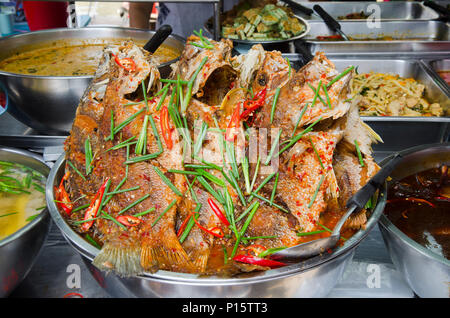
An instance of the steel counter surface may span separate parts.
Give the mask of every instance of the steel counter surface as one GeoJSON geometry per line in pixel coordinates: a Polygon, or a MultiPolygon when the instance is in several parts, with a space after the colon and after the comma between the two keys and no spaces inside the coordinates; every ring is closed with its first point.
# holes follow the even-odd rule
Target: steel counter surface
{"type": "MultiPolygon", "coordinates": [[[[52,221],[50,233],[41,253],[29,274],[9,297],[16,298],[62,298],[70,293],[77,293],[86,298],[111,298],[109,294],[104,291],[100,285],[94,278],[75,249],[70,246],[64,238],[57,227],[52,221]]],[[[329,297],[414,297],[413,293],[393,265],[383,241],[377,225],[356,249],[353,260],[344,272],[341,280],[330,293],[329,297]],[[379,275],[379,285],[377,285],[376,275],[379,275]]]]}

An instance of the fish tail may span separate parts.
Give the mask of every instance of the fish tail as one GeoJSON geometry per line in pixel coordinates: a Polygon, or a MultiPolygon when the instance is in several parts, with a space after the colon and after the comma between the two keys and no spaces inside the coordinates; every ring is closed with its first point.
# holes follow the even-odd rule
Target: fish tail
{"type": "Polygon", "coordinates": [[[119,244],[112,242],[107,242],[93,261],[93,265],[101,270],[108,271],[113,271],[119,275],[124,277],[131,276],[143,273],[144,271],[140,263],[140,247],[134,244],[130,245],[119,244]]]}
{"type": "Polygon", "coordinates": [[[197,271],[204,272],[206,269],[207,264],[209,257],[209,249],[201,249],[203,250],[199,250],[193,251],[190,255],[189,253],[189,257],[192,261],[193,266],[195,267],[197,271]]]}
{"type": "Polygon", "coordinates": [[[192,267],[192,265],[187,254],[180,244],[175,244],[169,240],[164,242],[154,242],[153,240],[149,240],[143,243],[141,250],[141,266],[145,269],[150,271],[154,271],[157,269],[177,269],[181,270],[187,267],[192,267]]]}

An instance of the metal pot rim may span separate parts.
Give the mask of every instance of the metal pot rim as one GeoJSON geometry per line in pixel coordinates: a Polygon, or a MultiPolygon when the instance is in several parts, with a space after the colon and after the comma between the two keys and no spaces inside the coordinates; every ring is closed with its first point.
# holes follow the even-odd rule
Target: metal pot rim
{"type": "MultiPolygon", "coordinates": [[[[8,40],[22,37],[31,36],[35,34],[48,33],[69,32],[73,32],[82,30],[87,29],[98,29],[107,30],[109,29],[126,31],[127,30],[145,33],[154,33],[155,31],[143,29],[126,27],[117,27],[113,26],[109,27],[103,26],[88,26],[90,27],[76,28],[62,28],[48,29],[36,31],[29,32],[10,36],[0,39],[0,46],[3,41],[8,41],[8,40]]],[[[5,75],[13,77],[19,77],[24,78],[49,80],[54,79],[56,80],[61,79],[92,79],[94,75],[68,76],[51,76],[33,75],[14,73],[4,71],[0,69],[0,75],[5,75]]],[[[184,44],[186,40],[182,37],[175,34],[170,34],[169,38],[171,37],[179,41],[184,44]]],[[[179,60],[179,57],[174,59],[158,65],[158,67],[163,67],[171,64],[179,60]]]]}
{"type": "MultiPolygon", "coordinates": [[[[0,248],[7,245],[20,237],[24,234],[29,231],[33,228],[44,219],[49,212],[47,206],[41,213],[30,222],[18,230],[4,238],[5,239],[0,240],[0,248]]],[[[15,148],[7,147],[0,146],[0,151],[5,151],[21,155],[32,158],[40,163],[44,166],[50,171],[50,169],[45,162],[43,158],[31,152],[24,150],[15,148]]]]}
{"type": "MultiPolygon", "coordinates": [[[[421,254],[437,262],[441,263],[445,265],[450,266],[450,260],[446,259],[446,258],[435,253],[421,245],[409,237],[398,228],[388,219],[384,213],[382,213],[379,220],[379,224],[386,230],[398,238],[403,242],[416,251],[421,254]]],[[[434,148],[443,148],[450,147],[450,143],[434,143],[436,144],[423,145],[407,149],[401,152],[404,156],[412,155],[419,153],[423,151],[429,151],[434,148]]],[[[382,160],[381,164],[387,162],[394,155],[392,155],[382,160]]]]}
{"type": "MultiPolygon", "coordinates": [[[[202,277],[196,274],[192,274],[173,272],[161,270],[155,273],[145,273],[137,276],[138,278],[156,280],[171,281],[179,283],[194,285],[233,285],[267,281],[297,274],[319,266],[326,262],[329,262],[352,251],[369,233],[378,221],[379,216],[382,214],[386,199],[386,188],[384,187],[375,208],[370,217],[365,230],[360,230],[344,243],[344,245],[336,248],[332,253],[324,255],[324,254],[308,259],[302,262],[275,269],[254,273],[247,277],[241,277],[225,278],[213,276],[206,277],[202,277]]],[[[58,176],[58,172],[65,162],[65,152],[58,159],[53,166],[48,177],[46,187],[46,199],[50,214],[53,220],[71,246],[75,248],[79,253],[91,261],[95,258],[99,250],[85,240],[71,228],[60,214],[54,201],[53,187],[58,176]]]]}

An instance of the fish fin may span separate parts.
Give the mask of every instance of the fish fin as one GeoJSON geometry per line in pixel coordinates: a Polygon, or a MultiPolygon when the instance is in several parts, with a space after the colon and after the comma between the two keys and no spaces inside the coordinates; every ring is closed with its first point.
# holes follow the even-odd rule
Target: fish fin
{"type": "Polygon", "coordinates": [[[182,270],[182,268],[186,268],[186,264],[188,264],[188,267],[193,267],[191,263],[188,256],[177,240],[177,244],[170,243],[170,240],[168,240],[163,243],[159,244],[154,242],[154,240],[146,240],[146,242],[143,242],[141,250],[141,265],[144,269],[148,270],[163,269],[177,269],[182,270]]]}
{"type": "Polygon", "coordinates": [[[196,250],[189,254],[189,258],[191,259],[193,265],[198,271],[203,272],[207,269],[206,268],[210,253],[209,254],[209,249],[202,249],[200,250],[196,250]]]}
{"type": "Polygon", "coordinates": [[[137,244],[129,245],[118,244],[114,242],[107,242],[93,261],[93,265],[104,271],[113,271],[120,276],[125,277],[131,276],[143,273],[144,271],[140,263],[140,248],[137,244]]]}

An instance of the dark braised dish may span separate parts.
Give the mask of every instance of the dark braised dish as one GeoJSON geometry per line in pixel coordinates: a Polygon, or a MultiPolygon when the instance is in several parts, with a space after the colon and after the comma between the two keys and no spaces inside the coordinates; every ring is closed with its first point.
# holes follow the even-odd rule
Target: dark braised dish
{"type": "Polygon", "coordinates": [[[394,182],[388,191],[388,199],[385,209],[385,213],[390,221],[398,228],[409,237],[421,245],[450,260],[450,183],[448,166],[444,165],[438,168],[434,168],[423,171],[394,182]]]}

